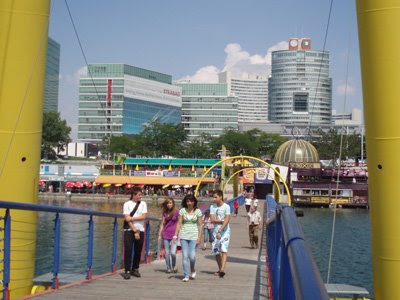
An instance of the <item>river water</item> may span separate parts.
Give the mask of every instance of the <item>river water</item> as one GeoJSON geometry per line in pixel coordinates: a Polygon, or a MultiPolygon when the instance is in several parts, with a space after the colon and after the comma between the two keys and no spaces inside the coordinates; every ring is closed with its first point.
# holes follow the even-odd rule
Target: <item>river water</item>
{"type": "MultiPolygon", "coordinates": [[[[369,211],[366,209],[337,209],[336,214],[336,220],[330,276],[330,283],[350,284],[366,288],[373,297],[373,290],[372,267],[370,243],[370,230],[369,211]]],[[[304,212],[304,217],[298,218],[302,226],[306,241],[311,250],[312,254],[321,273],[323,281],[327,281],[328,266],[331,238],[333,219],[333,209],[325,208],[301,208],[304,212]]]]}
{"type": "MultiPolygon", "coordinates": [[[[331,268],[330,283],[345,283],[364,287],[373,295],[370,247],[370,231],[368,210],[362,209],[337,209],[335,235],[331,268]]],[[[84,279],[87,266],[88,224],[88,216],[61,214],[61,246],[60,273],[82,274],[82,279],[84,279]]],[[[332,228],[333,210],[326,208],[301,208],[304,212],[304,217],[299,218],[307,243],[310,248],[325,283],[327,279],[328,262],[332,228]]],[[[95,216],[93,264],[93,274],[98,275],[111,271],[111,259],[113,219],[95,216]]],[[[36,268],[35,270],[36,276],[46,273],[52,272],[52,250],[54,238],[54,213],[38,213],[38,231],[36,268]]],[[[89,202],[47,201],[41,204],[55,205],[113,212],[122,212],[123,203],[97,203],[89,202]]],[[[117,268],[121,267],[122,236],[119,231],[118,237],[117,262],[117,268]]],[[[155,239],[158,226],[157,222],[151,222],[153,240],[150,249],[156,251],[155,239]]],[[[150,215],[160,217],[160,208],[149,205],[150,215]]],[[[122,228],[121,221],[118,228],[122,228]]]]}

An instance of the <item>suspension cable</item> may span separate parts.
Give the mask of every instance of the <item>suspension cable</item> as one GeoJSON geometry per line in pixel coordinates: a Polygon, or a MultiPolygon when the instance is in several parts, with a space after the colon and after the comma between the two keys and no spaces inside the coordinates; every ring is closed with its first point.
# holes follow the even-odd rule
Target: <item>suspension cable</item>
{"type": "Polygon", "coordinates": [[[311,140],[311,133],[312,119],[313,115],[319,87],[320,83],[321,72],[325,56],[325,52],[328,35],[330,22],[331,16],[332,14],[333,0],[330,1],[330,6],[329,10],[327,23],[325,31],[324,41],[323,45],[321,63],[320,61],[318,73],[316,90],[315,91],[313,104],[311,108],[309,121],[308,132],[310,142],[311,140]]]}
{"type": "Polygon", "coordinates": [[[335,234],[336,219],[337,205],[338,192],[339,186],[340,172],[342,161],[343,135],[344,137],[344,115],[346,107],[347,101],[347,94],[349,70],[350,43],[351,39],[351,33],[349,33],[349,40],[347,52],[346,73],[346,78],[344,98],[343,108],[342,123],[342,128],[340,137],[339,160],[337,169],[336,184],[336,191],[334,207],[334,212],[333,216],[332,229],[330,245],[329,258],[328,262],[327,283],[330,281],[331,265],[333,253],[333,246],[335,234]]]}

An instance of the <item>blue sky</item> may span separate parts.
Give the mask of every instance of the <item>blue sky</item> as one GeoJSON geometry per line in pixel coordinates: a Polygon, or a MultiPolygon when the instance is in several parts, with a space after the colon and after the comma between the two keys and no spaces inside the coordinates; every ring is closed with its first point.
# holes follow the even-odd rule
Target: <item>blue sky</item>
{"type": "MultiPolygon", "coordinates": [[[[228,69],[239,75],[250,73],[268,74],[269,70],[271,50],[283,48],[290,37],[310,37],[313,42],[313,49],[322,51],[330,3],[330,0],[249,0],[245,1],[233,0],[204,0],[200,1],[180,0],[149,0],[145,1],[131,0],[68,0],[83,47],[89,63],[124,63],[169,74],[176,80],[184,78],[203,81],[213,81],[217,72],[228,69]]],[[[344,89],[346,82],[346,65],[349,61],[349,74],[347,84],[347,103],[344,111],[350,111],[354,107],[362,109],[362,98],[355,2],[351,0],[334,1],[326,48],[331,54],[331,76],[333,80],[333,107],[340,113],[344,108],[344,89]]],[[[72,139],[76,138],[78,95],[78,77],[85,64],[63,0],[53,0],[50,19],[49,36],[61,44],[59,107],[62,116],[73,129],[72,139]]]]}

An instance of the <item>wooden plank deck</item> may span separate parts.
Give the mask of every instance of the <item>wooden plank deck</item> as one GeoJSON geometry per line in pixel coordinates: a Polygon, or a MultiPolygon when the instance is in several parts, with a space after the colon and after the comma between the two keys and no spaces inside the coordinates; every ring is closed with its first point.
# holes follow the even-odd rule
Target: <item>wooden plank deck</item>
{"type": "MultiPolygon", "coordinates": [[[[125,280],[121,277],[120,273],[89,282],[85,282],[79,285],[62,289],[36,297],[34,299],[169,299],[260,299],[268,299],[267,286],[267,276],[265,260],[265,239],[260,241],[261,249],[250,249],[246,221],[246,215],[244,207],[240,207],[238,217],[231,217],[231,242],[226,269],[226,274],[223,279],[212,275],[217,269],[216,261],[208,248],[205,252],[198,248],[196,256],[196,279],[185,283],[181,281],[183,277],[181,254],[177,258],[177,265],[179,270],[178,274],[167,274],[164,260],[140,266],[141,279],[133,277],[129,280],[125,280]]],[[[261,213],[265,201],[259,201],[259,209],[261,213]]],[[[260,233],[260,238],[264,235],[260,233]]]]}

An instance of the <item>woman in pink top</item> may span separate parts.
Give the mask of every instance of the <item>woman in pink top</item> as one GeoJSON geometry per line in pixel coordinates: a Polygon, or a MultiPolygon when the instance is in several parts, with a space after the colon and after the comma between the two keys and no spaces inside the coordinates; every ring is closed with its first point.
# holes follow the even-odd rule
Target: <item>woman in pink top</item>
{"type": "Polygon", "coordinates": [[[162,203],[163,213],[162,220],[159,232],[158,239],[163,241],[165,252],[165,259],[167,267],[167,274],[172,272],[177,273],[176,260],[176,256],[177,244],[172,241],[175,233],[178,222],[179,212],[175,207],[175,202],[172,198],[168,198],[162,203]]]}

